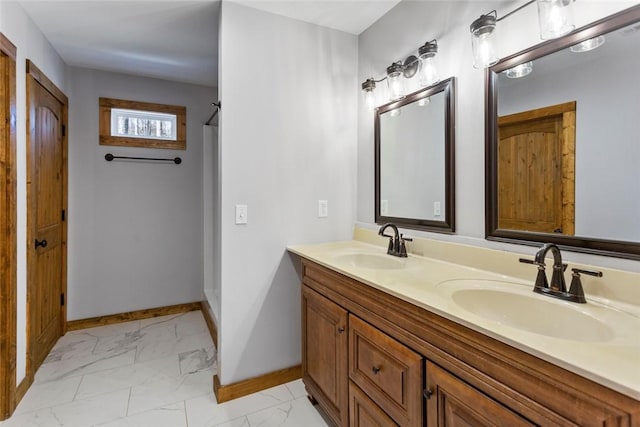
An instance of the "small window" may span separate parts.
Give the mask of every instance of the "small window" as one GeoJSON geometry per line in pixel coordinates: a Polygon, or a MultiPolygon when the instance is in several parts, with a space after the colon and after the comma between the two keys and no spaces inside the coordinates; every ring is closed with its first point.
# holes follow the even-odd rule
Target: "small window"
{"type": "Polygon", "coordinates": [[[103,98],[100,98],[100,145],[106,145],[153,148],[186,149],[186,107],[103,98]]]}

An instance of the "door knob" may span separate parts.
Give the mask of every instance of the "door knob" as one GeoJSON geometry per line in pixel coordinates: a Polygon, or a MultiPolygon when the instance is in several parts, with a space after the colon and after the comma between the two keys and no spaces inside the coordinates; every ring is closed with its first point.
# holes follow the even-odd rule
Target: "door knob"
{"type": "Polygon", "coordinates": [[[36,239],[35,240],[35,246],[36,250],[38,247],[46,248],[47,246],[47,240],[44,240],[44,239],[40,241],[36,239]]]}

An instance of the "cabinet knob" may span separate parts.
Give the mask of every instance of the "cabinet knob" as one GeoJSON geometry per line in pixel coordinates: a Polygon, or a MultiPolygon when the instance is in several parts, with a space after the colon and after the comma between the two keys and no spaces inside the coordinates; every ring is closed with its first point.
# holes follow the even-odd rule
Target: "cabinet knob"
{"type": "Polygon", "coordinates": [[[377,375],[380,372],[381,368],[379,367],[374,366],[373,368],[372,366],[372,372],[377,375]]]}
{"type": "Polygon", "coordinates": [[[433,390],[431,389],[428,389],[424,390],[423,394],[425,398],[425,399],[429,400],[432,396],[433,394],[433,390]]]}
{"type": "Polygon", "coordinates": [[[343,327],[339,327],[338,330],[339,333],[343,333],[345,330],[345,328],[343,327]]]}

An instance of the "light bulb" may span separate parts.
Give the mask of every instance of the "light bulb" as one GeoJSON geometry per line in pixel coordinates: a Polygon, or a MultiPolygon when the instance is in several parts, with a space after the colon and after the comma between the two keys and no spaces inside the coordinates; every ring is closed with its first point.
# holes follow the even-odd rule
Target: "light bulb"
{"type": "Polygon", "coordinates": [[[590,51],[595,49],[601,46],[605,41],[605,37],[601,35],[602,36],[595,37],[584,41],[574,45],[570,47],[570,51],[576,53],[581,53],[590,51]]]}
{"type": "Polygon", "coordinates": [[[539,20],[540,38],[544,40],[557,38],[570,32],[575,28],[573,21],[573,13],[572,8],[573,4],[573,0],[537,0],[539,20]]]}
{"type": "Polygon", "coordinates": [[[387,68],[387,83],[389,88],[390,94],[390,100],[397,100],[403,98],[404,94],[404,91],[402,79],[402,75],[403,67],[401,63],[397,62],[388,67],[387,68]]]}
{"type": "Polygon", "coordinates": [[[374,91],[376,87],[376,82],[373,77],[371,77],[364,81],[361,86],[364,92],[365,102],[369,110],[373,110],[375,106],[375,102],[374,91]]]}
{"type": "Polygon", "coordinates": [[[472,42],[472,51],[474,59],[474,68],[485,68],[497,63],[499,59],[496,50],[496,17],[491,15],[483,15],[472,23],[470,27],[472,42]]]}
{"type": "Polygon", "coordinates": [[[419,48],[420,67],[419,74],[419,82],[421,86],[430,86],[438,82],[439,79],[436,62],[436,56],[438,49],[436,39],[427,43],[419,48]]]}
{"type": "Polygon", "coordinates": [[[533,68],[533,64],[530,60],[529,62],[523,63],[509,69],[505,71],[506,77],[514,79],[524,77],[528,75],[532,72],[533,68]]]}
{"type": "Polygon", "coordinates": [[[368,110],[373,110],[375,106],[375,101],[374,97],[373,90],[371,90],[365,92],[365,102],[367,106],[368,110]]]}

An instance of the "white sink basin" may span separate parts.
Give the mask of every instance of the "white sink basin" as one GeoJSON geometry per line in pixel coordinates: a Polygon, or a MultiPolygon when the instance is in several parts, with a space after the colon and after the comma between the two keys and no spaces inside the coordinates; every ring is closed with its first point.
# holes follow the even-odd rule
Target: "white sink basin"
{"type": "Polygon", "coordinates": [[[333,256],[334,260],[339,263],[343,263],[355,267],[368,269],[385,270],[392,270],[405,268],[407,262],[407,258],[395,257],[387,254],[367,253],[344,253],[333,256]]]}
{"type": "Polygon", "coordinates": [[[513,283],[488,280],[471,280],[466,279],[441,282],[437,287],[439,292],[450,297],[453,304],[465,311],[490,321],[513,328],[545,336],[567,340],[593,342],[609,342],[619,335],[618,325],[628,325],[634,328],[640,327],[640,319],[615,309],[594,303],[580,304],[564,301],[533,293],[531,288],[513,283]]]}

